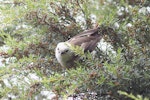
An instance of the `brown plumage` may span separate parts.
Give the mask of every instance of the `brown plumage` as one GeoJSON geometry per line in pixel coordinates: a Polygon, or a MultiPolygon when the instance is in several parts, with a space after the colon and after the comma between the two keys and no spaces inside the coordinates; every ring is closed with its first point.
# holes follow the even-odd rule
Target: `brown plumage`
{"type": "Polygon", "coordinates": [[[96,29],[91,29],[83,32],[73,37],[67,41],[69,43],[73,45],[77,45],[82,47],[84,49],[85,53],[86,51],[90,51],[90,52],[94,50],[97,44],[100,40],[102,37],[102,36],[99,32],[99,28],[94,28],[96,29]]]}

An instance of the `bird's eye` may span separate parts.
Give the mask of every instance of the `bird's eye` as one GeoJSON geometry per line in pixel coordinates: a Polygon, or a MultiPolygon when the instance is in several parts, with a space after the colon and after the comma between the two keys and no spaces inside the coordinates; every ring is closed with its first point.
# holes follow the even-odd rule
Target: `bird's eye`
{"type": "Polygon", "coordinates": [[[59,48],[56,49],[59,50],[59,48]]]}
{"type": "Polygon", "coordinates": [[[68,50],[64,51],[66,52],[70,51],[68,50]]]}

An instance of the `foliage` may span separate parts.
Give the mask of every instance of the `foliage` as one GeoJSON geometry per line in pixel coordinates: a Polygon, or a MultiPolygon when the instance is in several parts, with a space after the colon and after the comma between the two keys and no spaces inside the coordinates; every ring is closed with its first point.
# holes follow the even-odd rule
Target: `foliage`
{"type": "Polygon", "coordinates": [[[137,95],[137,97],[132,94],[128,94],[128,93],[122,91],[118,91],[119,93],[133,99],[133,100],[148,100],[148,98],[144,98],[144,99],[141,97],[143,96],[137,95]]]}
{"type": "Polygon", "coordinates": [[[133,99],[138,100],[150,98],[150,50],[149,46],[150,30],[150,12],[148,12],[148,7],[150,3],[148,0],[116,0],[112,1],[96,0],[54,0],[15,0],[11,2],[5,2],[0,5],[1,18],[0,25],[0,45],[5,45],[10,48],[6,51],[1,49],[0,54],[1,58],[4,58],[3,62],[3,66],[0,66],[0,98],[4,99],[8,98],[13,99],[19,99],[23,100],[28,99],[35,99],[36,97],[40,97],[42,91],[51,91],[56,94],[54,99],[62,98],[66,99],[69,97],[94,100],[92,99],[114,99],[118,100],[122,99],[126,100],[133,99]],[[113,49],[116,53],[108,52],[103,52],[100,47],[96,49],[96,55],[93,57],[91,53],[84,54],[80,47],[71,47],[78,54],[87,56],[78,63],[76,68],[68,69],[62,68],[58,63],[54,55],[54,50],[58,42],[67,40],[71,37],[87,29],[97,26],[98,24],[101,28],[101,33],[104,35],[103,38],[106,42],[112,45],[113,49]],[[116,91],[126,91],[124,92],[118,92],[116,91]],[[136,97],[135,95],[141,95],[136,97]]]}

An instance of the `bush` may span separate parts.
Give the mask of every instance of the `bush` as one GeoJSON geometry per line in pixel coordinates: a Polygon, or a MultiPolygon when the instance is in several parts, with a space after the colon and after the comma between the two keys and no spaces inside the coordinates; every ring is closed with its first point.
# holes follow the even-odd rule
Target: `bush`
{"type": "Polygon", "coordinates": [[[49,0],[30,1],[30,0],[19,1],[13,0],[15,1],[0,5],[3,16],[2,19],[0,39],[2,40],[1,44],[9,47],[8,51],[1,50],[0,55],[4,58],[3,63],[4,63],[0,68],[1,82],[0,91],[0,98],[3,99],[7,98],[16,99],[31,99],[40,98],[42,91],[49,91],[54,93],[55,95],[54,99],[62,98],[65,99],[70,97],[74,98],[91,99],[89,100],[98,99],[121,99],[128,100],[130,96],[121,95],[116,91],[124,91],[129,94],[138,95],[149,98],[150,96],[150,68],[149,70],[150,62],[150,54],[149,45],[150,31],[149,6],[148,8],[149,1],[136,1],[134,3],[129,0],[126,3],[124,0],[118,1],[117,0],[110,2],[101,0],[91,1],[75,0],[71,1],[65,0],[60,1],[58,0],[53,1],[49,0]],[[104,36],[103,39],[113,48],[109,51],[103,51],[101,46],[95,49],[97,54],[94,59],[90,53],[84,54],[88,57],[81,63],[77,63],[77,68],[68,69],[64,70],[58,63],[54,55],[54,50],[58,42],[67,40],[71,37],[81,32],[86,29],[92,28],[98,24],[101,28],[101,32],[104,36]]]}

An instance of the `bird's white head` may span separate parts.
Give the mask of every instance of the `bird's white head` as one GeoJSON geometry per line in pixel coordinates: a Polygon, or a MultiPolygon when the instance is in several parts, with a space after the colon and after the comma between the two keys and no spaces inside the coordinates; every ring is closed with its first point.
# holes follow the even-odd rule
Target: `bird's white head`
{"type": "Polygon", "coordinates": [[[63,67],[67,66],[67,62],[68,64],[71,59],[72,59],[73,53],[70,49],[70,45],[72,45],[66,42],[60,42],[59,44],[58,42],[56,49],[55,50],[55,54],[56,58],[61,65],[61,66],[65,66],[63,67]]]}

